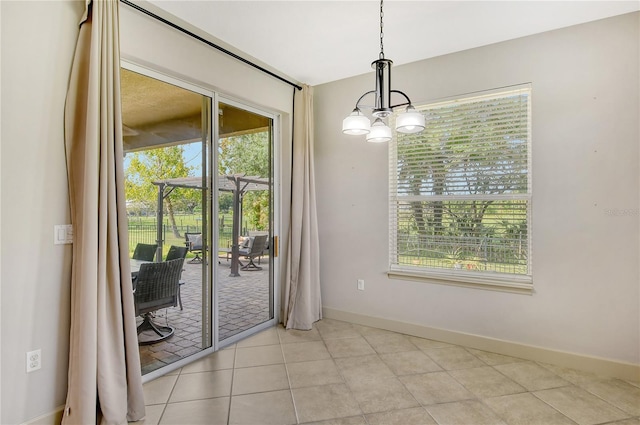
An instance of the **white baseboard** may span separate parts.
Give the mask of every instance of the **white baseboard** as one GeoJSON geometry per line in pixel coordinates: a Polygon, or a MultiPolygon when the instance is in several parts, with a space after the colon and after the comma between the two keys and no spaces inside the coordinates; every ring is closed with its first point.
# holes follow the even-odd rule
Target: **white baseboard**
{"type": "Polygon", "coordinates": [[[63,415],[64,405],[61,405],[53,411],[35,418],[23,423],[22,425],[58,425],[61,423],[63,415]]]}
{"type": "Polygon", "coordinates": [[[324,317],[401,333],[408,335],[435,340],[505,355],[579,370],[592,373],[601,376],[613,377],[636,382],[640,382],[640,365],[567,352],[475,335],[441,329],[415,324],[328,308],[324,306],[323,311],[324,317]]]}

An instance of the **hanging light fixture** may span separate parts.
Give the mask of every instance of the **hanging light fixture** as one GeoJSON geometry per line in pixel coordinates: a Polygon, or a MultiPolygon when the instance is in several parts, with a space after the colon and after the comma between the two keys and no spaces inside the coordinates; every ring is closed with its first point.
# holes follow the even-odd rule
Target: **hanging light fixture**
{"type": "Polygon", "coordinates": [[[352,113],[343,120],[343,133],[350,135],[365,135],[368,142],[386,142],[392,139],[392,131],[384,121],[392,112],[395,108],[406,107],[405,111],[398,115],[396,119],[396,131],[403,133],[417,133],[423,131],[425,127],[425,117],[413,107],[408,96],[400,91],[391,89],[391,71],[392,61],[384,58],[383,33],[383,0],[380,0],[380,48],[379,59],[372,63],[376,76],[376,89],[365,93],[358,100],[352,113]],[[403,96],[406,102],[390,105],[392,92],[403,96]],[[360,102],[369,95],[374,95],[374,106],[361,105],[360,102]],[[371,114],[375,119],[372,125],[369,118],[362,113],[361,109],[366,107],[372,110],[371,114]]]}

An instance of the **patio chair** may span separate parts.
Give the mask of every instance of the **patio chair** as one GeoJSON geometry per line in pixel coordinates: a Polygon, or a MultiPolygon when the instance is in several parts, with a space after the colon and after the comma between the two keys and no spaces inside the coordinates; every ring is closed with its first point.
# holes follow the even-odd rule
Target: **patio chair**
{"type": "MultiPolygon", "coordinates": [[[[248,234],[250,237],[254,237],[260,235],[269,235],[269,231],[249,231],[248,234]]],[[[268,255],[270,247],[269,246],[270,239],[268,237],[267,240],[265,247],[263,251],[263,255],[268,255]]],[[[260,264],[260,261],[262,256],[258,257],[258,264],[260,264]]]]}
{"type": "Polygon", "coordinates": [[[146,261],[153,261],[156,253],[157,248],[157,244],[150,244],[138,243],[135,248],[132,258],[137,260],[146,261]]]}
{"type": "Polygon", "coordinates": [[[195,257],[188,262],[191,263],[201,263],[203,259],[199,256],[202,254],[203,247],[202,238],[202,233],[189,233],[185,232],[185,244],[189,251],[195,253],[195,257]]]}
{"type": "Polygon", "coordinates": [[[268,235],[258,235],[251,238],[250,239],[249,247],[240,249],[239,253],[250,261],[240,269],[242,270],[253,271],[262,270],[262,267],[258,266],[254,263],[254,258],[262,256],[267,245],[268,239],[268,235]]]}
{"type": "MultiPolygon", "coordinates": [[[[172,245],[169,250],[164,261],[168,261],[176,259],[185,259],[188,250],[186,246],[182,247],[172,245]]],[[[181,297],[181,287],[185,284],[180,275],[178,290],[178,301],[181,311],[183,308],[181,297]]],[[[185,270],[182,268],[181,272],[185,270]]]]}
{"type": "Polygon", "coordinates": [[[143,320],[137,329],[140,345],[152,344],[166,339],[174,335],[174,328],[170,326],[163,326],[153,322],[152,312],[165,308],[177,306],[179,282],[184,260],[180,258],[168,261],[142,264],[138,273],[134,294],[135,312],[136,316],[143,316],[143,320]],[[140,340],[140,333],[151,329],[158,337],[140,340]]]}
{"type": "Polygon", "coordinates": [[[176,259],[185,259],[188,250],[186,246],[184,247],[176,246],[172,245],[169,250],[166,256],[165,261],[168,261],[176,259]]]}

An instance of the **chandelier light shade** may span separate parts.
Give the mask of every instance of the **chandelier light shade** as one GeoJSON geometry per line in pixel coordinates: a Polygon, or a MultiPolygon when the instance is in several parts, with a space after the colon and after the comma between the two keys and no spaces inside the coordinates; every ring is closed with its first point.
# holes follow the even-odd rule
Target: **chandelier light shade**
{"type": "Polygon", "coordinates": [[[376,83],[375,90],[364,93],[358,100],[354,109],[350,115],[343,120],[342,132],[349,135],[360,135],[367,134],[366,139],[370,142],[386,142],[392,139],[392,131],[383,120],[393,113],[395,108],[406,106],[405,111],[399,114],[396,119],[396,131],[407,134],[418,133],[425,129],[425,117],[414,108],[408,96],[400,91],[391,89],[391,69],[393,62],[384,57],[383,34],[383,0],[380,0],[380,49],[379,59],[373,62],[371,67],[375,69],[376,83]],[[391,100],[392,92],[404,98],[404,102],[392,105],[391,100]],[[371,109],[371,115],[376,119],[371,125],[369,118],[361,112],[361,107],[371,109]],[[364,98],[371,95],[373,99],[373,106],[360,105],[364,98]]]}
{"type": "Polygon", "coordinates": [[[368,134],[370,130],[371,124],[370,119],[366,116],[358,109],[356,107],[350,115],[343,120],[343,126],[342,130],[345,134],[352,135],[359,135],[368,134]]]}
{"type": "Polygon", "coordinates": [[[367,142],[377,143],[381,143],[388,142],[392,139],[392,133],[391,128],[384,123],[381,118],[377,118],[371,126],[370,132],[367,134],[366,138],[367,142]]]}
{"type": "Polygon", "coordinates": [[[424,130],[425,126],[425,117],[419,112],[415,110],[414,106],[409,105],[404,113],[400,114],[396,119],[396,130],[402,133],[410,134],[414,133],[418,133],[424,130]]]}

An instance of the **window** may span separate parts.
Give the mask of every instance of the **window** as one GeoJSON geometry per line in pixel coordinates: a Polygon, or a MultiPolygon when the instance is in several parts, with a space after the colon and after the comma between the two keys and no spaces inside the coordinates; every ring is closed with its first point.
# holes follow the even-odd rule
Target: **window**
{"type": "Polygon", "coordinates": [[[426,116],[426,130],[419,134],[397,134],[390,146],[390,277],[432,280],[436,282],[530,292],[532,287],[530,232],[531,186],[530,148],[531,142],[530,110],[531,92],[529,85],[449,101],[436,103],[417,108],[426,116]]]}

